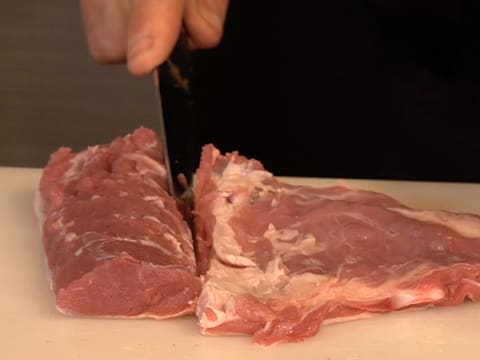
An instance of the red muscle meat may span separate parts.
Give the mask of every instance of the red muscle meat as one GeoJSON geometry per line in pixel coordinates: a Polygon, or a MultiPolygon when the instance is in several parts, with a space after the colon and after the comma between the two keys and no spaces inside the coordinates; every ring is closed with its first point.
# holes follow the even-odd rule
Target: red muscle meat
{"type": "Polygon", "coordinates": [[[480,301],[480,218],[472,215],[411,209],[383,194],[340,186],[318,188],[288,185],[275,178],[258,162],[233,153],[223,155],[210,144],[204,147],[195,187],[195,216],[200,268],[205,275],[205,282],[198,302],[197,315],[202,334],[247,334],[253,336],[253,342],[266,345],[282,342],[296,342],[315,335],[322,325],[405,309],[459,304],[466,300],[480,301]]]}
{"type": "Polygon", "coordinates": [[[173,198],[168,194],[162,144],[153,131],[140,127],[133,134],[114,140],[111,144],[91,147],[77,154],[64,147],[53,154],[43,173],[38,190],[37,213],[42,226],[44,247],[51,276],[51,286],[56,295],[57,307],[61,312],[74,315],[129,317],[147,317],[164,318],[193,313],[202,284],[196,273],[192,235],[181,215],[173,198]]]}

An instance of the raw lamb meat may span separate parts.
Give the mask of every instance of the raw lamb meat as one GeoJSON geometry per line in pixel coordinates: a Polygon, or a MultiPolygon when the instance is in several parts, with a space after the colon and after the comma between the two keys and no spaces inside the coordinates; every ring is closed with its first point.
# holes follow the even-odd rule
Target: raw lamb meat
{"type": "Polygon", "coordinates": [[[411,209],[386,195],[339,186],[320,188],[288,185],[279,181],[263,168],[262,164],[234,153],[223,155],[212,145],[205,145],[203,151],[195,188],[195,220],[200,269],[206,276],[196,311],[202,334],[250,334],[256,343],[267,345],[282,342],[296,342],[315,335],[322,325],[366,317],[382,313],[406,309],[460,304],[467,299],[480,301],[480,218],[473,215],[411,209]]]}
{"type": "Polygon", "coordinates": [[[152,130],[139,128],[133,134],[114,140],[111,144],[92,147],[77,154],[64,147],[53,154],[43,173],[38,191],[37,213],[43,229],[43,242],[51,277],[51,284],[56,296],[57,308],[63,313],[80,315],[97,316],[166,318],[193,313],[202,282],[196,275],[196,267],[191,232],[182,217],[173,198],[168,194],[162,144],[152,130]]]}

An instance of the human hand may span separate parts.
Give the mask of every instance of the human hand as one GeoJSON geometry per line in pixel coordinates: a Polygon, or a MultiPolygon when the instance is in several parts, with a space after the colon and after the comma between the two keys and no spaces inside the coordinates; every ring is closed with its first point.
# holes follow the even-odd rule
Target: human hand
{"type": "Polygon", "coordinates": [[[126,62],[129,71],[135,75],[146,75],[167,59],[174,46],[184,21],[188,33],[191,48],[211,48],[217,46],[221,39],[229,0],[81,0],[81,6],[84,24],[90,53],[97,63],[108,64],[126,62]]]}

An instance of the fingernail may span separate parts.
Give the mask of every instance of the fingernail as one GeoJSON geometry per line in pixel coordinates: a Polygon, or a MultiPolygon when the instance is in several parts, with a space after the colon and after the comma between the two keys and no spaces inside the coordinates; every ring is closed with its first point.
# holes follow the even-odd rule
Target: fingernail
{"type": "Polygon", "coordinates": [[[129,41],[128,46],[128,61],[134,61],[145,53],[152,49],[154,41],[152,36],[146,35],[142,35],[135,37],[129,41]]]}

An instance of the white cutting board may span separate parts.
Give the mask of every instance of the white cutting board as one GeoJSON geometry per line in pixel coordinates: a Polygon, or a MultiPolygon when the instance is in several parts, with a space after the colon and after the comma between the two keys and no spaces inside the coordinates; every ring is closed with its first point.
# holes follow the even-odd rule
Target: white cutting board
{"type": "MultiPolygon", "coordinates": [[[[0,359],[18,359],[52,360],[57,359],[100,359],[104,360],[183,359],[299,360],[304,359],[327,360],[442,359],[474,359],[480,356],[480,304],[467,303],[461,306],[383,315],[375,318],[325,326],[317,336],[302,343],[278,345],[267,349],[252,345],[247,337],[208,337],[198,334],[194,317],[166,320],[128,320],[73,318],[58,314],[44,274],[44,256],[32,204],[35,190],[40,174],[38,169],[0,168],[0,323],[0,359]]],[[[480,213],[480,184],[442,184],[380,181],[347,181],[347,183],[384,192],[412,206],[480,213]]],[[[332,184],[330,179],[288,179],[293,182],[319,185],[332,184]]]]}

